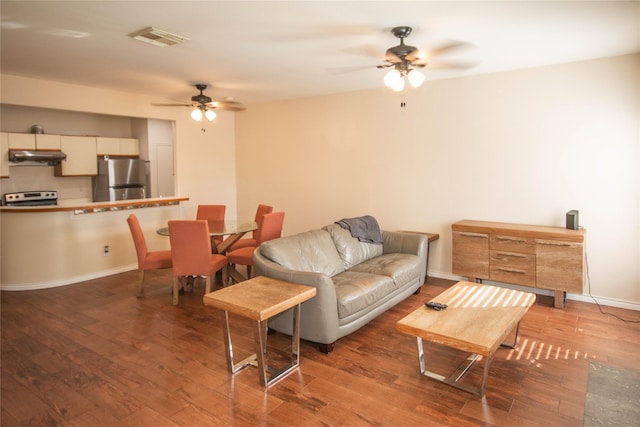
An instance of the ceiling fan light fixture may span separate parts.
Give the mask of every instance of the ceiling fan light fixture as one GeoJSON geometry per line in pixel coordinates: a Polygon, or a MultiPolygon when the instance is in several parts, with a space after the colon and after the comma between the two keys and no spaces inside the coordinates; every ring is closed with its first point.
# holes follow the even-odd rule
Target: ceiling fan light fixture
{"type": "Polygon", "coordinates": [[[404,89],[404,79],[400,71],[396,69],[392,69],[385,75],[384,80],[385,85],[394,91],[399,92],[404,89]]]}
{"type": "Polygon", "coordinates": [[[210,121],[212,121],[215,119],[216,115],[216,114],[214,111],[210,110],[206,110],[205,113],[206,118],[210,121]]]}
{"type": "Polygon", "coordinates": [[[425,78],[424,74],[414,69],[413,69],[408,73],[407,77],[411,85],[415,88],[417,88],[423,84],[425,80],[425,78]]]}
{"type": "Polygon", "coordinates": [[[200,108],[196,108],[191,112],[191,116],[193,120],[197,121],[201,121],[203,117],[203,114],[200,108]]]}

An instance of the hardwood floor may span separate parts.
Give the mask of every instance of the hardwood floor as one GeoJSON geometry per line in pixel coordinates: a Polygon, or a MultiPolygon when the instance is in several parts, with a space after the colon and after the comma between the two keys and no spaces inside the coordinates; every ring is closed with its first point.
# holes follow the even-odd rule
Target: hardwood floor
{"type": "MultiPolygon", "coordinates": [[[[255,368],[247,368],[232,377],[226,370],[220,314],[202,305],[203,281],[197,281],[193,294],[181,295],[178,307],[171,306],[171,271],[150,271],[145,282],[146,298],[136,299],[136,271],[74,285],[38,291],[1,292],[1,426],[24,425],[50,426],[217,426],[294,425],[317,426],[508,425],[582,426],[589,364],[591,360],[636,370],[640,348],[640,324],[626,323],[599,311],[597,305],[570,301],[564,310],[552,308],[552,297],[540,297],[523,319],[517,349],[498,349],[491,366],[484,399],[420,376],[415,338],[396,332],[395,322],[454,282],[429,278],[420,295],[413,295],[355,333],[338,341],[330,356],[319,352],[313,343],[301,342],[301,367],[265,392],[259,384],[255,368]]],[[[467,355],[433,344],[426,344],[427,362],[433,370],[448,373],[467,355]]],[[[239,360],[253,351],[252,326],[243,319],[231,317],[235,356],[239,360]]],[[[606,311],[628,319],[640,320],[640,312],[604,307],[606,311]]],[[[271,346],[289,343],[289,338],[277,333],[268,337],[271,346]]],[[[479,381],[480,365],[469,373],[467,381],[479,381]]]]}

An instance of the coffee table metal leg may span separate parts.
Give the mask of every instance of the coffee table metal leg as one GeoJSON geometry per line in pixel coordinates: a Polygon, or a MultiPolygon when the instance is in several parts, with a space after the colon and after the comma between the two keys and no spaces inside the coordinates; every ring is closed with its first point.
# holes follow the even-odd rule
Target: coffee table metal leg
{"type": "Polygon", "coordinates": [[[502,346],[513,349],[516,346],[518,338],[520,324],[520,320],[516,325],[515,330],[515,334],[514,338],[513,343],[509,343],[505,342],[501,343],[501,347],[502,346]]]}
{"type": "Polygon", "coordinates": [[[458,368],[451,376],[447,377],[428,370],[426,369],[425,356],[422,339],[421,337],[417,337],[417,342],[420,370],[422,375],[476,395],[480,397],[484,396],[489,367],[493,357],[493,355],[485,359],[485,362],[482,379],[480,387],[475,387],[459,382],[481,356],[477,354],[471,354],[458,368]]]}

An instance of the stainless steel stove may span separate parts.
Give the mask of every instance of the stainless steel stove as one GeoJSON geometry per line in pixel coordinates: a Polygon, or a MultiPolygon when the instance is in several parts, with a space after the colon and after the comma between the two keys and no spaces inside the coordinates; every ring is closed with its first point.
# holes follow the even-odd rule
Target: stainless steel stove
{"type": "Polygon", "coordinates": [[[5,206],[34,206],[53,205],[57,205],[58,196],[56,191],[30,191],[26,192],[7,193],[3,195],[2,201],[5,206]]]}

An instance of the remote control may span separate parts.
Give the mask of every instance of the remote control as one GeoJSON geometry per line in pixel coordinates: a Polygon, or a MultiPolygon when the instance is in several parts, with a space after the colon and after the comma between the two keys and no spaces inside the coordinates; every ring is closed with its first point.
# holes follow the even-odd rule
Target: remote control
{"type": "Polygon", "coordinates": [[[446,304],[444,304],[432,301],[428,301],[430,302],[426,302],[425,305],[426,306],[435,310],[439,311],[448,307],[446,304]]]}

